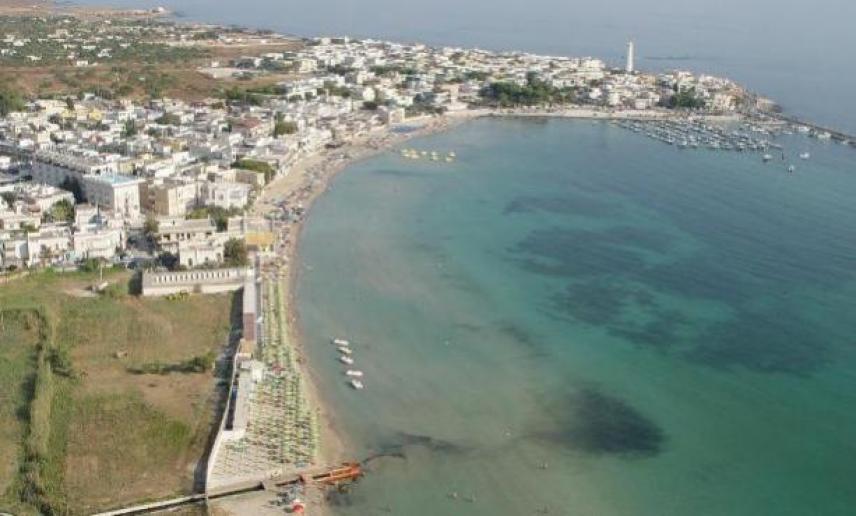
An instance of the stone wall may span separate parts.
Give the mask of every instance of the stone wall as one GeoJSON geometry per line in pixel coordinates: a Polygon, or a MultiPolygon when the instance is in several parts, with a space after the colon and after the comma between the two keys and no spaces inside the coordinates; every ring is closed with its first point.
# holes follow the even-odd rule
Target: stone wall
{"type": "Polygon", "coordinates": [[[163,296],[183,292],[192,293],[211,294],[236,291],[243,287],[248,278],[252,280],[254,273],[252,268],[227,268],[223,269],[214,269],[168,272],[144,272],[142,280],[142,296],[163,296]]]}

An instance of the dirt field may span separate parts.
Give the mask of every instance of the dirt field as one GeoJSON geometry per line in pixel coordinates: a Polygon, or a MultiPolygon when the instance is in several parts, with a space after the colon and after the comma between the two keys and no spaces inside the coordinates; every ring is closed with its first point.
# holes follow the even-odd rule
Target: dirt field
{"type": "MultiPolygon", "coordinates": [[[[195,296],[183,301],[138,298],[127,294],[128,272],[110,274],[111,287],[108,294],[92,298],[71,297],[63,293],[89,285],[95,279],[84,275],[39,274],[0,286],[0,312],[8,313],[18,307],[37,307],[54,316],[54,347],[66,354],[71,374],[59,374],[60,366],[55,366],[48,455],[40,473],[52,507],[76,515],[127,503],[187,492],[193,488],[195,469],[206,448],[219,399],[218,376],[212,371],[139,374],[146,364],[180,365],[200,356],[220,353],[227,343],[233,306],[232,295],[195,296]]],[[[0,506],[26,513],[39,511],[21,502],[15,457],[20,456],[27,424],[12,417],[3,417],[0,427],[0,487],[5,487],[0,506]]],[[[11,330],[0,335],[0,379],[5,385],[20,383],[27,374],[28,347],[19,344],[37,340],[38,335],[6,318],[11,330]]],[[[26,403],[26,397],[0,396],[0,416],[6,416],[26,403]]]]}

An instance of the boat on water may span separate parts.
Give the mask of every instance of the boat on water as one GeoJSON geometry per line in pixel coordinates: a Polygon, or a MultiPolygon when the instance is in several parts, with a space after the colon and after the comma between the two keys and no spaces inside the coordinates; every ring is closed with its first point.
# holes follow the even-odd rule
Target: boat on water
{"type": "Polygon", "coordinates": [[[831,139],[831,133],[827,132],[821,132],[816,135],[816,139],[823,140],[827,140],[831,139]]]}
{"type": "Polygon", "coordinates": [[[450,151],[448,154],[448,157],[455,158],[457,156],[455,152],[454,151],[450,151]]]}
{"type": "Polygon", "coordinates": [[[348,365],[352,365],[354,362],[353,358],[350,357],[346,355],[342,355],[339,357],[339,361],[343,363],[348,365]]]}
{"type": "Polygon", "coordinates": [[[339,338],[333,338],[332,340],[332,344],[339,346],[346,346],[344,347],[350,346],[350,342],[348,340],[339,338]]]}
{"type": "Polygon", "coordinates": [[[357,390],[361,390],[364,389],[364,385],[360,380],[356,379],[351,379],[349,383],[353,388],[357,390]]]}
{"type": "Polygon", "coordinates": [[[773,158],[774,157],[770,154],[764,154],[762,158],[762,159],[764,162],[768,162],[772,160],[773,158]]]}
{"type": "Polygon", "coordinates": [[[345,372],[346,376],[360,378],[358,377],[363,377],[363,372],[360,370],[350,370],[350,369],[345,372]]]}
{"type": "Polygon", "coordinates": [[[810,159],[811,155],[809,152],[802,152],[799,157],[803,160],[807,160],[810,159]]]}
{"type": "Polygon", "coordinates": [[[789,165],[788,169],[787,169],[789,173],[794,173],[796,169],[795,165],[791,164],[792,165],[789,165]]]}
{"type": "Polygon", "coordinates": [[[354,352],[349,348],[344,346],[340,346],[338,349],[339,352],[346,355],[350,355],[354,352]]]}

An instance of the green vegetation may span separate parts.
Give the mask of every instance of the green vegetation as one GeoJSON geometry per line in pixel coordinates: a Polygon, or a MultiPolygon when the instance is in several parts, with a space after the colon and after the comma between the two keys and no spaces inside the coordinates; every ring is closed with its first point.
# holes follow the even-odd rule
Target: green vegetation
{"type": "Polygon", "coordinates": [[[70,201],[63,199],[52,206],[50,210],[46,215],[48,220],[52,222],[73,222],[75,217],[75,207],[70,201]]]}
{"type": "MultiPolygon", "coordinates": [[[[226,341],[233,316],[232,296],[192,296],[183,303],[127,296],[71,297],[65,293],[80,291],[97,280],[98,274],[80,273],[57,274],[47,271],[11,281],[0,288],[0,377],[4,395],[0,396],[0,480],[0,510],[20,514],[88,514],[124,503],[190,492],[193,486],[193,466],[203,454],[210,427],[215,424],[213,407],[223,393],[212,391],[212,380],[209,374],[186,374],[162,378],[129,373],[132,364],[179,364],[184,371],[212,371],[213,361],[226,341]]],[[[104,279],[124,288],[130,274],[106,269],[104,279]]]]}
{"type": "Polygon", "coordinates": [[[264,174],[265,180],[266,183],[273,179],[276,173],[272,165],[266,162],[252,159],[242,158],[233,163],[231,167],[241,169],[254,171],[258,173],[264,174]]]}
{"type": "Polygon", "coordinates": [[[163,375],[173,373],[199,373],[210,372],[214,370],[216,360],[216,356],[213,351],[209,351],[202,355],[196,356],[187,360],[172,364],[168,364],[158,361],[144,364],[138,367],[129,367],[128,371],[134,374],[154,374],[163,375]]]}
{"type": "Polygon", "coordinates": [[[27,419],[21,416],[30,412],[29,405],[35,393],[34,386],[40,337],[40,316],[36,311],[29,309],[0,309],[0,383],[3,387],[3,394],[0,398],[0,417],[4,421],[0,428],[0,511],[17,512],[22,502],[20,498],[23,479],[19,477],[25,457],[21,446],[27,435],[27,419]]]}
{"type": "Polygon", "coordinates": [[[132,138],[138,134],[138,130],[133,120],[127,120],[124,124],[122,134],[122,138],[132,138]]]}
{"type": "Polygon", "coordinates": [[[332,66],[327,67],[327,71],[334,74],[339,75],[346,75],[355,71],[354,68],[349,67],[339,64],[338,65],[332,66]]]}
{"type": "Polygon", "coordinates": [[[494,82],[482,89],[480,96],[489,104],[504,107],[541,105],[546,104],[561,104],[571,102],[575,94],[574,90],[567,88],[556,88],[538,78],[536,74],[530,72],[527,76],[527,82],[523,86],[508,82],[494,82]]]}
{"type": "MultiPolygon", "coordinates": [[[[276,121],[273,132],[273,137],[278,137],[284,135],[288,135],[296,133],[298,129],[296,122],[286,121],[276,121]]],[[[266,181],[268,180],[266,176],[266,181]]]]}
{"type": "Polygon", "coordinates": [[[269,96],[281,94],[281,90],[275,85],[260,86],[249,88],[244,88],[232,87],[222,92],[222,97],[228,101],[247,105],[258,106],[263,105],[268,95],[269,96]]]}
{"type": "Polygon", "coordinates": [[[383,65],[381,66],[374,66],[370,68],[370,71],[379,76],[389,76],[397,74],[406,75],[413,75],[418,74],[418,70],[414,68],[391,65],[383,65]]]}
{"type": "Polygon", "coordinates": [[[156,121],[156,123],[163,125],[181,126],[181,119],[178,114],[170,113],[166,113],[160,117],[156,121]]]}
{"type": "Polygon", "coordinates": [[[9,87],[4,85],[5,86],[0,86],[0,116],[4,117],[12,112],[25,110],[25,101],[19,92],[9,89],[9,87]]]}
{"type": "Polygon", "coordinates": [[[191,210],[186,217],[192,219],[200,219],[211,218],[215,223],[217,230],[221,232],[227,230],[228,218],[242,214],[242,209],[234,208],[228,210],[217,206],[206,206],[191,210]]]}
{"type": "Polygon", "coordinates": [[[667,99],[666,107],[684,109],[701,109],[705,107],[706,103],[704,99],[698,96],[695,88],[680,90],[676,87],[675,90],[676,90],[675,94],[667,99]]]}
{"type": "Polygon", "coordinates": [[[350,98],[352,94],[349,88],[345,86],[340,86],[331,81],[325,81],[323,91],[332,96],[336,96],[346,98],[350,98]]]}
{"type": "Polygon", "coordinates": [[[249,265],[247,249],[244,241],[241,239],[232,238],[225,243],[224,252],[224,260],[226,266],[233,267],[245,267],[249,265]]]}
{"type": "Polygon", "coordinates": [[[52,17],[17,16],[13,17],[0,17],[0,34],[11,34],[20,36],[22,45],[14,48],[15,52],[0,57],[0,64],[7,66],[38,66],[67,64],[69,52],[63,45],[63,39],[50,36],[59,28],[66,30],[79,40],[112,35],[115,39],[102,41],[99,45],[89,48],[82,45],[75,50],[75,59],[95,63],[174,63],[209,56],[208,52],[200,48],[171,46],[161,42],[161,38],[173,28],[174,24],[143,20],[135,20],[129,23],[113,23],[108,26],[97,21],[68,16],[52,17]],[[32,61],[26,56],[36,56],[38,60],[32,61]]]}
{"type": "Polygon", "coordinates": [[[0,192],[0,197],[7,205],[11,207],[17,199],[17,195],[13,192],[7,192],[0,192]]]}
{"type": "Polygon", "coordinates": [[[468,71],[464,76],[464,80],[469,80],[478,81],[482,82],[487,80],[490,76],[489,72],[477,71],[468,71]]]}

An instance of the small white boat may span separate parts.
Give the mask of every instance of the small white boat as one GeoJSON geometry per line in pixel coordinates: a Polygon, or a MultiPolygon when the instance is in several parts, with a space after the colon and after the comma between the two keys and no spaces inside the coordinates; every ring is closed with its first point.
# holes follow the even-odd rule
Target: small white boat
{"type": "Polygon", "coordinates": [[[809,152],[804,152],[800,154],[800,158],[804,160],[806,160],[810,159],[811,155],[809,152]]]}
{"type": "Polygon", "coordinates": [[[347,370],[345,374],[350,377],[358,377],[358,378],[363,376],[363,372],[360,370],[347,370]]]}
{"type": "Polygon", "coordinates": [[[350,345],[350,342],[347,340],[339,338],[335,338],[331,340],[333,344],[339,346],[344,346],[346,347],[350,345]]]}
{"type": "Polygon", "coordinates": [[[454,151],[450,151],[448,154],[449,157],[454,158],[456,157],[456,153],[454,151]]]}
{"type": "Polygon", "coordinates": [[[823,140],[827,140],[831,139],[831,133],[827,132],[821,132],[816,135],[816,139],[823,140]]]}
{"type": "Polygon", "coordinates": [[[357,390],[361,390],[364,389],[364,385],[360,380],[356,379],[352,379],[349,383],[353,388],[357,390]]]}
{"type": "Polygon", "coordinates": [[[774,157],[770,154],[764,154],[762,158],[762,159],[764,162],[768,162],[772,160],[773,158],[774,157]]]}
{"type": "Polygon", "coordinates": [[[792,165],[789,165],[788,169],[787,169],[789,173],[794,173],[796,169],[795,165],[791,164],[792,165]]]}
{"type": "Polygon", "coordinates": [[[346,355],[343,355],[339,357],[339,361],[343,363],[348,365],[352,365],[354,362],[353,358],[350,357],[346,355]]]}
{"type": "Polygon", "coordinates": [[[350,348],[342,346],[341,345],[338,349],[339,352],[346,355],[350,355],[352,354],[352,350],[350,348]]]}

